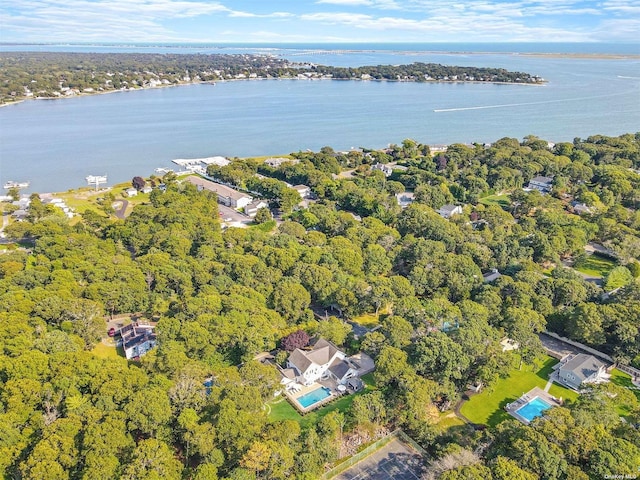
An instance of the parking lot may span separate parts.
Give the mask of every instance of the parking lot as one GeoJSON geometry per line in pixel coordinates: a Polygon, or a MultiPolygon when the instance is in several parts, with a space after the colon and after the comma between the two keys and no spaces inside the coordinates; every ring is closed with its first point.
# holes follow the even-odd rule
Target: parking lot
{"type": "Polygon", "coordinates": [[[395,438],[389,443],[354,465],[346,471],[335,477],[336,480],[420,480],[425,472],[425,464],[423,456],[397,438],[395,438]]]}

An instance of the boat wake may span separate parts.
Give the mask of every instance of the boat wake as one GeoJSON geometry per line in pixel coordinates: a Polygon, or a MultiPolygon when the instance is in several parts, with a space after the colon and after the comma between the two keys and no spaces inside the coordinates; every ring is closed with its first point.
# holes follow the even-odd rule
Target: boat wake
{"type": "Polygon", "coordinates": [[[535,105],[568,102],[590,100],[602,98],[606,98],[624,95],[628,95],[630,93],[635,92],[635,90],[631,91],[620,92],[604,95],[585,97],[579,97],[562,99],[531,102],[527,102],[504,104],[490,105],[480,106],[462,107],[438,109],[432,110],[436,113],[474,110],[502,108],[535,105]]]}

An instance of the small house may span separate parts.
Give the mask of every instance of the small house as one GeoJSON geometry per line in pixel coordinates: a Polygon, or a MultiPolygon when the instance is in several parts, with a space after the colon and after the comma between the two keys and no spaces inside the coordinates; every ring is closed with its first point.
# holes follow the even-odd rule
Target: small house
{"type": "Polygon", "coordinates": [[[483,282],[486,283],[490,283],[496,280],[502,276],[497,269],[493,268],[490,272],[483,274],[483,282]]]}
{"type": "Polygon", "coordinates": [[[128,197],[132,197],[137,195],[138,194],[138,190],[134,188],[128,188],[125,192],[128,197]]]}
{"type": "Polygon", "coordinates": [[[592,383],[596,383],[605,379],[604,375],[606,367],[604,363],[594,357],[595,356],[580,353],[562,364],[558,369],[558,377],[560,382],[571,388],[576,390],[585,384],[592,383]]]}
{"type": "Polygon", "coordinates": [[[398,204],[401,208],[405,208],[409,206],[410,204],[414,202],[415,196],[414,198],[414,194],[415,193],[406,191],[395,195],[397,199],[398,204]]]}
{"type": "Polygon", "coordinates": [[[552,190],[553,182],[553,177],[540,176],[536,176],[529,181],[528,186],[529,190],[537,190],[543,193],[548,193],[552,190]]]}
{"type": "Polygon", "coordinates": [[[455,215],[461,215],[463,212],[462,207],[458,205],[447,204],[442,206],[441,208],[437,210],[437,213],[443,217],[443,218],[448,219],[455,215]]]}
{"type": "Polygon", "coordinates": [[[393,171],[392,167],[388,165],[380,163],[377,163],[371,166],[372,171],[373,170],[378,170],[383,172],[386,178],[392,175],[393,171]]]}
{"type": "Polygon", "coordinates": [[[252,218],[256,216],[258,211],[263,208],[268,208],[268,203],[262,200],[257,200],[250,203],[244,207],[245,214],[252,218]]]}
{"type": "Polygon", "coordinates": [[[308,198],[311,193],[311,191],[310,187],[300,184],[301,185],[296,185],[290,188],[297,191],[302,199],[308,198]]]}

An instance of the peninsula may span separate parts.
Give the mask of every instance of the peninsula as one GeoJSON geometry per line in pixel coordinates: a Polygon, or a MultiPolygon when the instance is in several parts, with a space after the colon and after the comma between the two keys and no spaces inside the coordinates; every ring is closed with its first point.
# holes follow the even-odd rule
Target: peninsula
{"type": "Polygon", "coordinates": [[[0,54],[0,105],[32,98],[57,98],[196,83],[253,79],[299,79],[308,80],[319,79],[421,82],[471,82],[537,84],[544,83],[543,79],[536,75],[497,68],[448,66],[431,63],[414,63],[406,65],[385,65],[354,67],[340,67],[294,62],[271,55],[233,54],[170,54],[7,52],[0,54]]]}

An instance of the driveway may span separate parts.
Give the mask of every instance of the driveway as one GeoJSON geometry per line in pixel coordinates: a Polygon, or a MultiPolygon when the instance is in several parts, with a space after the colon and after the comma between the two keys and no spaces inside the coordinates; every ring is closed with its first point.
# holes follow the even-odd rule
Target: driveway
{"type": "Polygon", "coordinates": [[[220,219],[228,226],[241,227],[245,227],[252,223],[253,223],[253,219],[246,215],[235,210],[235,209],[219,204],[218,203],[218,207],[220,215],[220,219]]]}
{"type": "Polygon", "coordinates": [[[554,338],[544,334],[540,332],[539,337],[545,349],[559,356],[563,357],[569,354],[575,354],[582,352],[577,348],[560,340],[554,338]]]}

